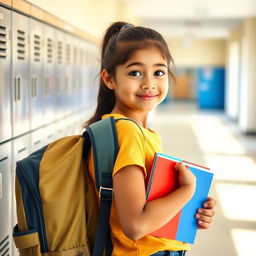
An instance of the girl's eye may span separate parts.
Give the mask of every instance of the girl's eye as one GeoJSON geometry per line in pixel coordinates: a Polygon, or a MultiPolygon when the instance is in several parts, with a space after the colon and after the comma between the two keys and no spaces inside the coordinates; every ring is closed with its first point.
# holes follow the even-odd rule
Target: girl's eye
{"type": "Polygon", "coordinates": [[[155,74],[157,76],[161,76],[165,75],[165,72],[164,72],[160,70],[156,71],[155,74]]]}
{"type": "Polygon", "coordinates": [[[141,72],[139,71],[132,71],[128,73],[130,74],[128,75],[135,76],[141,76],[141,72]]]}

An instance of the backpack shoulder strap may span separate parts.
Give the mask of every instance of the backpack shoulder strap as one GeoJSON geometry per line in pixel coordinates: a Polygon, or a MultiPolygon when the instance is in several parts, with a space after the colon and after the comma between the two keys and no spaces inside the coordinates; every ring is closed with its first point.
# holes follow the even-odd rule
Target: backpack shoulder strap
{"type": "Polygon", "coordinates": [[[118,144],[116,127],[114,117],[110,117],[94,123],[88,127],[87,126],[86,132],[87,136],[89,136],[93,152],[94,164],[96,187],[99,192],[100,200],[100,205],[99,214],[94,246],[93,251],[93,256],[99,256],[103,254],[104,247],[106,249],[106,255],[109,256],[112,254],[112,247],[109,223],[109,220],[111,208],[113,194],[113,190],[112,173],[114,166],[115,161],[118,151],[118,144]]]}
{"type": "Polygon", "coordinates": [[[112,188],[112,172],[118,151],[117,131],[116,130],[115,121],[113,117],[107,118],[94,123],[87,128],[86,130],[89,136],[93,152],[94,164],[95,173],[96,187],[100,193],[104,187],[108,188],[112,188]]]}

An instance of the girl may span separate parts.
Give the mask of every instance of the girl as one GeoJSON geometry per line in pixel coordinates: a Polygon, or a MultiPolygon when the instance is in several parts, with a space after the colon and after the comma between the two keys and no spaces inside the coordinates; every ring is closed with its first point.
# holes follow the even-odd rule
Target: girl
{"type": "MultiPolygon", "coordinates": [[[[144,256],[153,255],[185,255],[185,251],[189,249],[189,245],[183,242],[150,236],[148,234],[160,228],[174,216],[191,198],[195,190],[195,176],[181,163],[176,165],[180,187],[169,195],[146,203],[145,187],[146,187],[152,161],[155,152],[163,152],[158,134],[147,126],[148,113],[164,100],[167,93],[170,78],[174,77],[170,69],[170,65],[173,61],[166,43],[161,35],[154,30],[142,27],[138,27],[122,22],[116,22],[107,29],[102,45],[101,60],[101,76],[97,108],[95,114],[86,124],[87,125],[106,117],[112,116],[116,119],[125,117],[134,121],[121,120],[117,122],[117,126],[119,149],[113,172],[114,201],[112,207],[110,222],[113,246],[113,256],[134,255],[144,256]]],[[[209,198],[195,216],[198,220],[199,228],[208,228],[212,220],[214,213],[213,209],[216,203],[214,199],[209,198]]],[[[92,176],[94,176],[92,154],[89,159],[89,168],[92,176]]]]}

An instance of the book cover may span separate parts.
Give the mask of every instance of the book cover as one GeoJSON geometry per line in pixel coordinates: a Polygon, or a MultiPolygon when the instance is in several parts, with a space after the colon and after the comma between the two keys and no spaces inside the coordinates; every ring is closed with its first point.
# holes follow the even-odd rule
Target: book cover
{"type": "Polygon", "coordinates": [[[212,171],[208,168],[191,163],[183,160],[159,153],[156,153],[153,162],[150,176],[147,188],[146,197],[147,195],[147,201],[150,201],[168,194],[179,187],[177,176],[178,172],[174,169],[177,162],[183,162],[193,173],[196,177],[196,189],[194,194],[190,201],[166,224],[161,228],[149,234],[153,236],[172,239],[192,244],[194,243],[198,227],[197,220],[195,217],[198,208],[202,208],[203,204],[207,199],[213,177],[212,171]]]}

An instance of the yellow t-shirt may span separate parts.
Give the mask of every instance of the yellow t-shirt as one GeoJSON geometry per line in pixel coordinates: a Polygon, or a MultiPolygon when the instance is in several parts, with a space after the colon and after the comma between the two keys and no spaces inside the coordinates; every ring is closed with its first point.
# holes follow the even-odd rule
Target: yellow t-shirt
{"type": "MultiPolygon", "coordinates": [[[[117,129],[119,150],[114,167],[113,174],[114,175],[122,168],[129,165],[136,165],[141,167],[144,173],[146,183],[149,176],[152,162],[155,152],[163,152],[159,135],[152,130],[141,127],[143,134],[137,125],[130,121],[119,120],[116,124],[117,129]]],[[[163,238],[159,238],[148,235],[138,240],[132,240],[125,236],[120,226],[114,200],[113,200],[110,219],[110,223],[113,246],[113,251],[112,256],[124,256],[122,255],[131,256],[147,256],[159,251],[172,250],[170,251],[185,250],[189,250],[190,246],[187,244],[179,241],[163,238]]],[[[94,177],[93,164],[93,159],[92,154],[90,154],[89,163],[90,174],[94,177]]],[[[120,118],[124,118],[124,116],[117,114],[110,114],[102,116],[103,119],[112,116],[116,119],[120,118]]]]}

